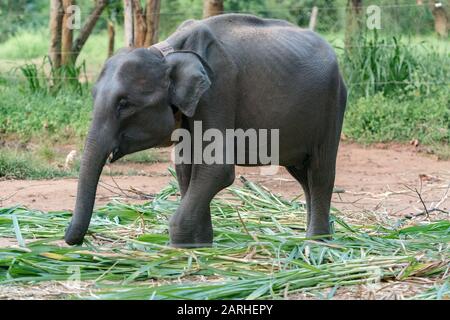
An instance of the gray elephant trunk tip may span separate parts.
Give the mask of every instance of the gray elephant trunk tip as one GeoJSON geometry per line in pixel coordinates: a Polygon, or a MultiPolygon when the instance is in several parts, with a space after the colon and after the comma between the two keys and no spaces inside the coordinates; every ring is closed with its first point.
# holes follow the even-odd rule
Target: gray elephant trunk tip
{"type": "Polygon", "coordinates": [[[64,239],[67,244],[70,245],[78,245],[82,244],[84,239],[85,233],[85,231],[81,230],[80,229],[80,228],[73,227],[72,222],[67,229],[65,233],[64,239]]]}

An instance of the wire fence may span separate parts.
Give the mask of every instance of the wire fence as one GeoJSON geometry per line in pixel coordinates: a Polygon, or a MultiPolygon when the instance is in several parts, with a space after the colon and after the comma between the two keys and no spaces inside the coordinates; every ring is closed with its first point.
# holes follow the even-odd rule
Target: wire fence
{"type": "MultiPolygon", "coordinates": [[[[389,85],[387,84],[405,85],[450,85],[450,80],[448,81],[385,81],[375,82],[371,81],[359,82],[350,82],[345,84],[348,86],[356,86],[365,85],[371,83],[377,85],[389,85]]],[[[78,77],[74,77],[68,76],[69,77],[39,76],[33,76],[33,79],[46,80],[90,80],[98,77],[98,73],[92,73],[84,74],[84,73],[78,77]]],[[[14,76],[4,75],[0,75],[0,79],[21,80],[25,80],[26,78],[25,76],[13,75],[14,76]]]]}
{"type": "MultiPolygon", "coordinates": [[[[233,13],[256,14],[262,15],[266,17],[283,18],[295,23],[305,23],[304,19],[310,17],[314,7],[319,10],[318,29],[332,29],[337,26],[342,27],[345,19],[345,14],[349,9],[345,6],[336,6],[291,5],[289,6],[267,6],[250,10],[225,10],[224,13],[233,13]],[[325,12],[324,17],[319,13],[325,12]],[[330,12],[337,13],[330,16],[330,12]]],[[[430,29],[429,23],[432,21],[431,8],[428,3],[418,4],[416,2],[408,4],[369,4],[359,7],[365,14],[368,8],[379,8],[381,17],[386,17],[385,21],[392,25],[403,24],[413,29],[420,27],[430,29]],[[426,26],[417,25],[415,21],[427,22],[426,26]],[[410,14],[404,15],[409,12],[410,14]]],[[[162,10],[158,13],[161,17],[161,22],[164,22],[164,17],[180,17],[179,23],[187,18],[201,18],[203,14],[203,9],[197,5],[192,8],[188,8],[184,11],[176,10],[162,10]]],[[[29,11],[19,12],[6,12],[0,12],[0,19],[6,21],[15,17],[19,17],[23,20],[34,18],[49,18],[50,12],[33,12],[29,11]]],[[[124,14],[122,11],[114,10],[109,10],[108,13],[104,12],[97,17],[101,20],[108,20],[120,18],[123,20],[124,14]]],[[[88,16],[92,16],[91,12],[91,8],[85,9],[80,7],[80,14],[82,19],[88,16]]],[[[448,1],[436,2],[445,8],[449,7],[448,1]]],[[[137,15],[146,15],[149,13],[141,14],[134,13],[137,15]]]]}
{"type": "MultiPolygon", "coordinates": [[[[341,32],[345,27],[345,15],[349,8],[345,6],[301,5],[292,5],[288,7],[277,7],[269,6],[251,11],[240,10],[232,12],[257,14],[266,17],[286,19],[299,25],[306,24],[314,7],[318,7],[319,13],[317,24],[317,29],[330,33],[341,32]],[[326,13],[321,15],[321,11],[326,13]]],[[[419,4],[414,1],[414,3],[400,4],[396,3],[390,4],[375,4],[381,11],[381,28],[379,32],[403,34],[402,30],[411,27],[408,33],[412,36],[419,34],[424,30],[433,30],[433,18],[431,12],[431,8],[425,0],[423,4],[419,4]]],[[[203,11],[201,6],[196,3],[196,7],[189,8],[185,11],[162,9],[160,13],[160,38],[167,36],[184,20],[188,18],[201,18],[203,11]]],[[[49,53],[41,49],[35,58],[14,60],[2,57],[2,53],[0,49],[0,63],[3,68],[0,67],[0,79],[21,80],[27,78],[18,72],[20,67],[25,63],[35,64],[36,60],[49,53]]],[[[0,25],[15,17],[19,17],[23,20],[43,18],[48,20],[49,12],[0,12],[0,25]]],[[[449,85],[450,81],[392,81],[376,82],[372,81],[347,83],[351,86],[358,86],[370,83],[377,85],[395,84],[408,85],[449,85]]],[[[61,80],[81,80],[90,81],[96,78],[99,72],[84,72],[78,77],[53,77],[49,75],[37,75],[33,78],[40,80],[61,80]]],[[[123,12],[109,11],[99,16],[100,20],[110,20],[111,16],[115,16],[117,21],[123,22],[123,12]]],[[[449,64],[448,47],[439,42],[433,51],[444,53],[442,64],[449,64]]],[[[336,50],[344,49],[344,38],[341,34],[330,41],[336,50]]],[[[436,44],[415,43],[406,40],[408,46],[414,50],[436,44]]],[[[373,47],[373,44],[362,43],[353,45],[346,44],[346,48],[366,48],[373,47]]],[[[396,45],[389,43],[376,43],[377,48],[390,48],[395,49],[396,45]]],[[[90,8],[85,10],[80,8],[82,19],[90,15],[90,8]]],[[[360,7],[363,13],[374,4],[366,4],[360,7]]],[[[101,65],[90,65],[89,67],[96,70],[101,68],[101,65]]],[[[448,9],[448,1],[443,1],[441,4],[448,9]]],[[[56,53],[75,53],[72,51],[60,51],[56,53]]],[[[100,23],[97,32],[103,28],[100,23]]],[[[45,28],[49,27],[47,22],[45,28]]],[[[225,11],[226,14],[232,11],[225,11]]]]}
{"type": "MultiPolygon", "coordinates": [[[[320,10],[347,10],[349,6],[336,6],[296,5],[292,5],[287,8],[273,7],[264,7],[264,11],[276,12],[277,11],[300,10],[313,11],[311,10],[315,7],[320,10]]],[[[387,8],[419,8],[430,9],[430,5],[426,3],[419,4],[417,2],[409,4],[372,4],[362,5],[358,7],[364,10],[370,7],[378,7],[382,9],[387,8]]],[[[181,15],[186,13],[182,11],[166,11],[162,10],[158,14],[168,14],[181,15]]],[[[437,1],[435,7],[443,6],[446,7],[447,5],[446,1],[442,2],[437,1]]],[[[194,13],[203,14],[203,10],[190,10],[190,13],[194,13]]],[[[7,15],[13,14],[18,15],[23,15],[23,13],[13,12],[8,12],[7,15]]],[[[47,16],[48,14],[42,12],[38,12],[33,15],[38,15],[47,16]]],[[[228,10],[224,10],[223,13],[234,13],[235,11],[228,10]]],[[[125,14],[121,13],[117,14],[122,16],[125,14]]],[[[238,11],[241,13],[246,11],[238,11]]],[[[0,16],[2,16],[2,12],[0,12],[0,16]]]]}

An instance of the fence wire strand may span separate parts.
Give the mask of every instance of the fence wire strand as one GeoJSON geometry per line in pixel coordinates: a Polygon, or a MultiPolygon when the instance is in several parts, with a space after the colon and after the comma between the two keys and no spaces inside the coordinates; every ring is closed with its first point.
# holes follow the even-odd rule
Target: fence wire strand
{"type": "MultiPolygon", "coordinates": [[[[319,10],[347,10],[350,8],[348,6],[308,6],[296,5],[285,8],[273,7],[267,7],[263,9],[259,9],[255,11],[262,12],[274,12],[298,10],[312,11],[314,7],[315,7],[319,10]]],[[[366,9],[373,6],[381,8],[413,8],[413,7],[426,9],[429,10],[431,6],[426,4],[410,3],[412,4],[374,4],[362,5],[357,8],[366,9]]],[[[185,15],[187,12],[177,11],[162,11],[154,14],[167,15],[185,15]]],[[[230,13],[250,13],[244,10],[240,11],[225,10],[221,13],[225,14],[230,13]]],[[[203,9],[199,10],[190,10],[189,13],[194,14],[203,14],[203,9]]],[[[23,15],[23,13],[13,12],[5,12],[5,15],[23,15]]],[[[33,13],[33,15],[38,16],[48,16],[49,14],[38,12],[40,13],[33,13]]],[[[438,2],[435,5],[437,8],[440,3],[444,7],[448,6],[446,3],[438,2]]],[[[116,16],[125,16],[125,13],[115,13],[116,16]]],[[[135,13],[132,15],[139,16],[145,16],[148,14],[139,14],[135,13]]],[[[92,7],[87,10],[91,10],[94,8],[92,7]]],[[[102,16],[102,14],[96,16],[102,16]]],[[[2,14],[0,12],[0,17],[2,14]]],[[[49,12],[52,10],[51,8],[49,12]]]]}

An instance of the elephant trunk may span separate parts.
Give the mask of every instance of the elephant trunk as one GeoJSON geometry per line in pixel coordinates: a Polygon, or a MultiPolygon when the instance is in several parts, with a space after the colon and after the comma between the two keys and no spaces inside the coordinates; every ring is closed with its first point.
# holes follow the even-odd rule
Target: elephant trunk
{"type": "Polygon", "coordinates": [[[76,204],[72,220],[65,234],[65,242],[70,245],[81,244],[88,229],[94,205],[98,181],[104,165],[111,151],[109,147],[110,143],[104,143],[104,139],[99,139],[91,128],[86,141],[81,163],[77,193],[76,204]]]}

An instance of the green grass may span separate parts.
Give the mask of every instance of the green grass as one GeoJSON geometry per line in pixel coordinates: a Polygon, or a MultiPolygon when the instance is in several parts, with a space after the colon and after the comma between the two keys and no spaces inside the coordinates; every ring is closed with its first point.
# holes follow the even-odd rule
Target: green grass
{"type": "MultiPolygon", "coordinates": [[[[15,148],[6,147],[0,148],[0,181],[4,179],[30,179],[35,180],[59,178],[72,177],[77,177],[79,172],[80,162],[80,156],[78,155],[70,169],[64,169],[65,158],[67,155],[65,150],[60,150],[44,141],[43,143],[34,145],[34,149],[30,150],[23,150],[19,148],[15,148]]],[[[127,156],[119,160],[119,162],[126,163],[131,163],[150,164],[168,161],[156,148],[135,153],[127,156]]],[[[119,175],[143,175],[142,171],[131,168],[127,171],[112,165],[111,170],[104,171],[103,174],[116,176],[119,175]]]]}
{"type": "Polygon", "coordinates": [[[349,88],[350,98],[357,98],[363,96],[372,96],[380,92],[387,96],[396,98],[400,97],[414,100],[415,96],[411,96],[411,93],[416,93],[430,95],[438,88],[448,86],[448,81],[450,74],[450,56],[447,51],[441,51],[442,47],[430,45],[423,43],[409,43],[407,39],[391,36],[392,37],[381,36],[376,32],[360,35],[349,48],[344,49],[340,59],[343,73],[349,88]]]}
{"type": "Polygon", "coordinates": [[[422,96],[418,94],[417,98],[413,100],[409,99],[403,100],[392,98],[388,98],[380,94],[368,97],[364,97],[350,101],[347,110],[344,125],[344,133],[351,139],[362,142],[384,142],[397,141],[406,142],[412,139],[419,139],[422,144],[432,145],[435,144],[446,144],[450,143],[450,97],[448,94],[449,87],[439,91],[433,95],[427,96],[422,96]]]}
{"type": "Polygon", "coordinates": [[[76,175],[76,171],[72,170],[64,170],[41,159],[35,156],[33,153],[27,152],[12,151],[4,148],[5,149],[0,149],[0,179],[47,179],[67,177],[73,177],[76,175]]]}
{"type": "Polygon", "coordinates": [[[308,242],[305,236],[305,207],[301,203],[280,198],[248,181],[243,188],[230,187],[225,195],[213,201],[211,206],[215,239],[213,247],[191,250],[168,247],[168,219],[179,203],[177,185],[172,183],[160,192],[153,201],[142,205],[135,205],[113,202],[96,210],[91,224],[90,231],[83,246],[62,247],[53,242],[62,238],[70,216],[69,212],[54,212],[46,213],[19,207],[0,209],[0,234],[4,237],[17,238],[22,247],[0,248],[0,285],[13,284],[29,284],[54,280],[61,281],[73,280],[74,269],[80,280],[91,280],[94,284],[91,293],[83,292],[71,298],[104,299],[246,299],[282,298],[286,295],[361,284],[379,285],[380,281],[425,278],[435,282],[434,288],[409,298],[432,299],[449,297],[448,286],[442,285],[448,280],[450,256],[450,221],[425,222],[415,225],[406,225],[402,219],[391,225],[348,225],[337,211],[333,214],[334,240],[325,242],[308,242]]]}
{"type": "Polygon", "coordinates": [[[57,154],[55,150],[52,145],[47,144],[43,144],[41,145],[40,145],[36,153],[43,159],[49,162],[54,161],[57,156],[57,154]]]}
{"type": "Polygon", "coordinates": [[[60,92],[55,95],[37,92],[31,93],[21,87],[20,82],[15,84],[11,83],[0,85],[0,95],[2,98],[0,101],[0,133],[16,135],[22,139],[29,139],[34,136],[53,138],[54,141],[59,141],[64,142],[73,137],[79,138],[85,135],[90,121],[90,116],[92,108],[92,100],[89,94],[80,95],[75,92],[68,91],[60,92]]]}
{"type": "Polygon", "coordinates": [[[43,29],[35,30],[31,33],[30,30],[22,30],[17,33],[12,37],[0,44],[0,59],[5,60],[27,60],[36,58],[40,58],[48,53],[48,31],[43,29]]]}
{"type": "Polygon", "coordinates": [[[126,163],[154,163],[166,161],[168,160],[162,156],[156,149],[148,149],[150,150],[146,150],[127,155],[119,160],[119,162],[126,163]]]}

